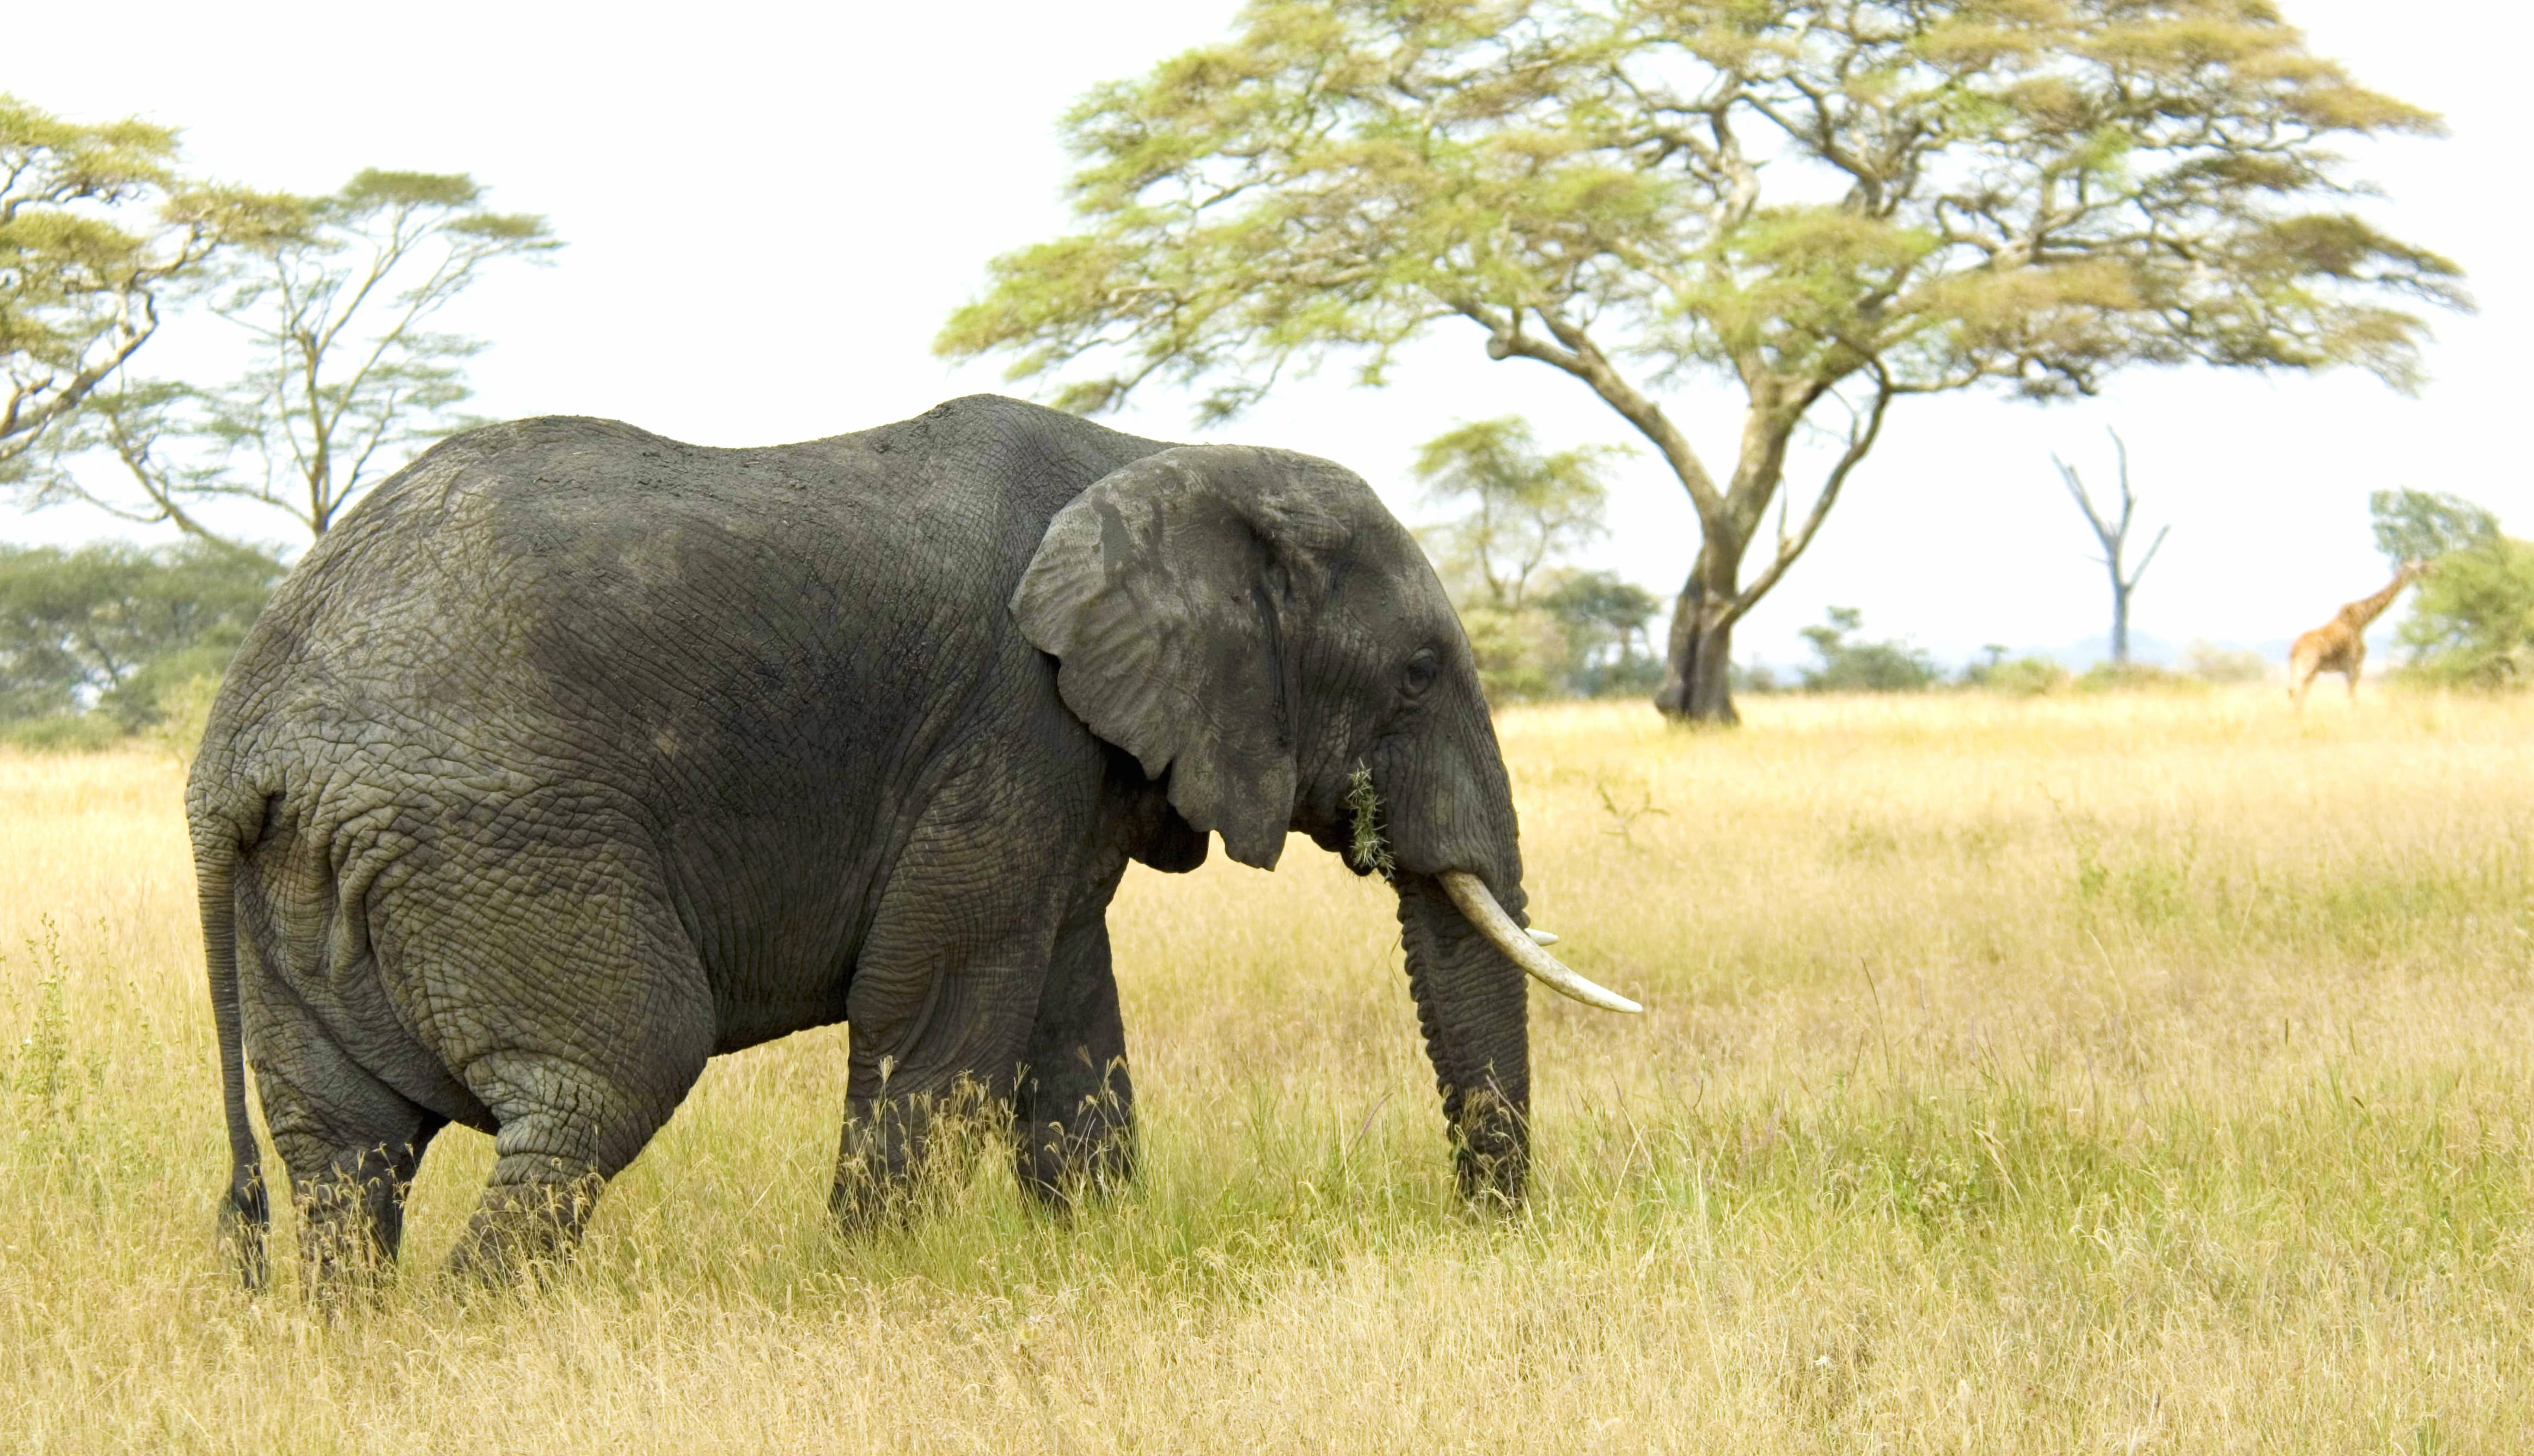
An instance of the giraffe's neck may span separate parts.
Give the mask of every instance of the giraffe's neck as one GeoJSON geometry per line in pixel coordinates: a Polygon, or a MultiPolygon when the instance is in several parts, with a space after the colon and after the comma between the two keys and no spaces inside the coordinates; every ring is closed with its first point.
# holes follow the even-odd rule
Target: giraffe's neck
{"type": "Polygon", "coordinates": [[[2382,614],[2410,582],[2412,575],[2403,571],[2385,587],[2369,597],[2347,604],[2342,610],[2340,616],[2354,628],[2362,630],[2382,614]]]}

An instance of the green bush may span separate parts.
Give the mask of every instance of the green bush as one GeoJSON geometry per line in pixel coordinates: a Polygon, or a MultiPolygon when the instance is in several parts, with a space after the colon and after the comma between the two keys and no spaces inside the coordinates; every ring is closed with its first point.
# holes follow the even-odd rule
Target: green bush
{"type": "Polygon", "coordinates": [[[2142,690],[2186,690],[2202,688],[2206,685],[2199,679],[2186,676],[2153,664],[2134,662],[2123,664],[2106,660],[2095,664],[2074,681],[2076,691],[2088,694],[2142,690]]]}
{"type": "Polygon", "coordinates": [[[2071,681],[2069,671],[2054,659],[2039,655],[2005,656],[2003,646],[1992,646],[1987,660],[1973,662],[1964,667],[1961,680],[1964,687],[2010,696],[2036,697],[2059,691],[2071,681]]]}
{"type": "Polygon", "coordinates": [[[1921,692],[1936,682],[1941,674],[1926,652],[1897,640],[1857,641],[1851,635],[1861,630],[1861,614],[1857,609],[1834,607],[1827,610],[1827,624],[1800,631],[1822,660],[1820,667],[1802,669],[1802,686],[1808,692],[1921,692]]]}
{"type": "Polygon", "coordinates": [[[106,714],[87,712],[0,720],[0,743],[18,749],[41,752],[89,752],[110,747],[126,737],[123,728],[106,714]]]}
{"type": "Polygon", "coordinates": [[[1558,690],[1557,668],[1563,655],[1563,644],[1553,620],[1536,609],[1514,610],[1477,605],[1463,608],[1461,615],[1482,688],[1490,703],[1534,700],[1555,695],[1558,690]]]}
{"type": "Polygon", "coordinates": [[[0,547],[0,723],[21,725],[9,740],[67,748],[148,728],[165,716],[162,698],[194,692],[198,679],[217,679],[284,570],[268,555],[201,542],[154,548],[107,542],[76,549],[0,547]]]}
{"type": "Polygon", "coordinates": [[[2534,680],[2534,543],[2495,534],[2480,543],[2436,558],[2434,573],[2420,582],[2411,610],[2396,634],[2410,655],[2403,676],[2441,686],[2495,688],[2520,686],[2534,680]]]}

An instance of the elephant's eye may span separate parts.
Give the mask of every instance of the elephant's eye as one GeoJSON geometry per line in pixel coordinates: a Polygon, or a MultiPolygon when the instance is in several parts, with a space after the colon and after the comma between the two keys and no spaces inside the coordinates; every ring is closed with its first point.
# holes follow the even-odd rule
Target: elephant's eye
{"type": "Polygon", "coordinates": [[[1431,686],[1439,670],[1439,659],[1430,648],[1420,648],[1409,661],[1403,673],[1402,688],[1407,696],[1414,698],[1421,695],[1431,686]]]}

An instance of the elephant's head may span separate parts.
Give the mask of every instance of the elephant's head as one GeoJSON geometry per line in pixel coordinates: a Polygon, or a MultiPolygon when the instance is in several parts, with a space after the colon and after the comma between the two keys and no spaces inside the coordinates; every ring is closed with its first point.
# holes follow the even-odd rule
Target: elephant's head
{"type": "Polygon", "coordinates": [[[1235,859],[1271,869],[1294,828],[1342,853],[1378,840],[1399,898],[1409,976],[1454,1135],[1464,1192],[1520,1198],[1527,1163],[1528,1060],[1524,972],[1612,1010],[1638,1007],[1565,970],[1519,928],[1525,902],[1516,813],[1468,641],[1440,584],[1416,542],[1358,476],[1324,460],[1282,451],[1188,445],[1140,459],[1098,481],[1054,517],[1010,605],[1027,639],[1058,660],[1061,699],[1100,737],[1133,756],[1190,828],[1218,833],[1235,859]],[[1377,823],[1357,823],[1377,803],[1377,823]]]}

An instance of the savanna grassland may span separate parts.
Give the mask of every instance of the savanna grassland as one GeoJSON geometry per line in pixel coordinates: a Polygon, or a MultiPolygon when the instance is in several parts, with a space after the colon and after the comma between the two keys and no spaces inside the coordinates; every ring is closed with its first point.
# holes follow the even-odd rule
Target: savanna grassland
{"type": "Polygon", "coordinates": [[[1640,705],[1516,709],[1500,724],[1523,817],[1533,912],[1579,970],[1650,1003],[1622,1019],[1535,994],[1536,1194],[1513,1219],[1459,1211],[1385,894],[1300,842],[1273,877],[1219,862],[1177,880],[1136,871],[1113,915],[1143,1120],[1141,1183],[1067,1224],[1034,1214],[996,1167],[940,1191],[931,1217],[858,1241],[832,1234],[823,1207],[842,1095],[841,1029],[725,1058],[602,1206],[583,1257],[547,1291],[463,1297],[437,1273],[491,1158],[480,1134],[444,1133],[416,1185],[403,1274],[380,1299],[328,1314],[302,1295],[283,1236],[277,1289],[247,1298],[215,1255],[211,1212],[226,1162],[174,761],[163,755],[0,758],[0,1448],[47,1451],[2509,1451],[2534,1436],[2534,703],[2370,694],[2292,716],[2277,696],[1753,700],[1740,733],[1670,733],[1640,705]]]}

